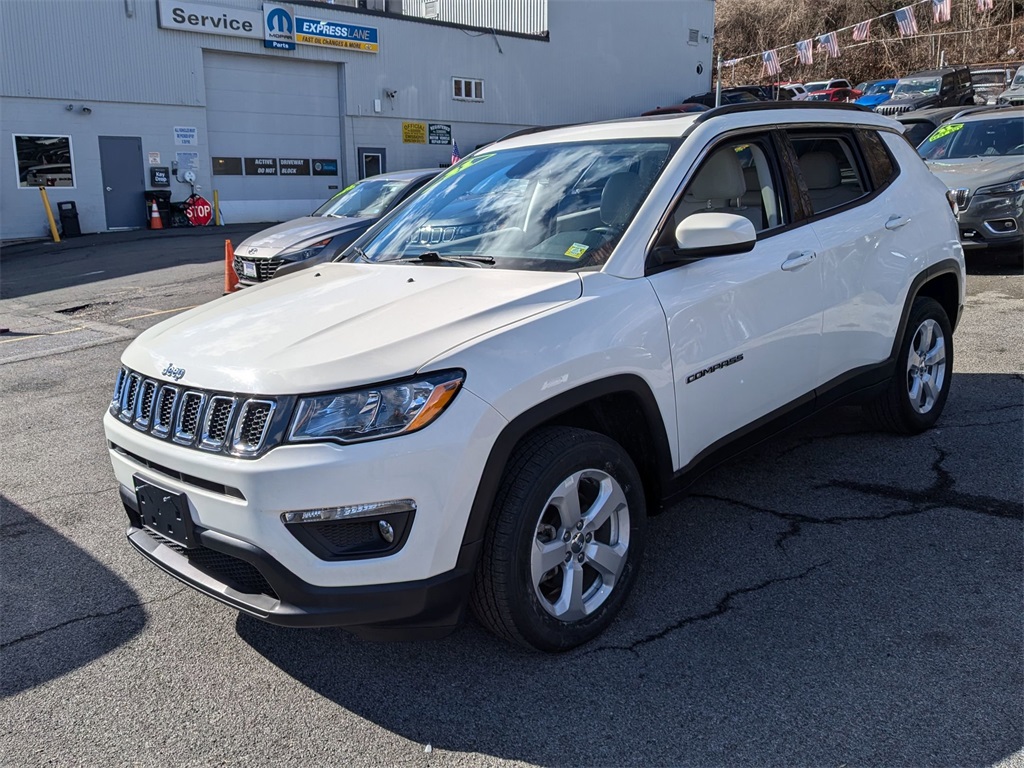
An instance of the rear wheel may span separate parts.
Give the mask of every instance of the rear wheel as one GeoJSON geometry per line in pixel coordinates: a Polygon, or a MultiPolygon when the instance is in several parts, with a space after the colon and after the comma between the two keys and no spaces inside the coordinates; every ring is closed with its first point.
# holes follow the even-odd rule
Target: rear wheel
{"type": "Polygon", "coordinates": [[[543,651],[564,651],[593,639],[610,624],[624,602],[635,580],[641,558],[646,517],[644,495],[638,472],[627,454],[618,444],[603,435],[576,428],[544,428],[526,438],[512,454],[495,501],[471,601],[475,616],[492,632],[511,641],[543,651]]]}
{"type": "Polygon", "coordinates": [[[932,298],[920,297],[914,300],[909,317],[905,336],[897,357],[896,368],[888,389],[867,406],[867,411],[877,425],[889,431],[906,434],[916,434],[932,427],[941,415],[950,388],[953,360],[952,330],[948,317],[940,304],[932,298]]]}

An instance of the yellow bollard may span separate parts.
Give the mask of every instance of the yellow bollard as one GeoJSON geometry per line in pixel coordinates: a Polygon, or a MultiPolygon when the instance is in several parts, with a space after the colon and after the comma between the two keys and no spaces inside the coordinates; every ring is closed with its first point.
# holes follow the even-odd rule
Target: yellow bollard
{"type": "Polygon", "coordinates": [[[45,187],[41,187],[39,188],[48,221],[51,234],[54,242],[57,243],[61,242],[61,241],[53,215],[46,191],[45,187]]]}
{"type": "Polygon", "coordinates": [[[213,190],[213,196],[214,222],[215,226],[221,226],[219,206],[219,194],[217,190],[213,190]]]}

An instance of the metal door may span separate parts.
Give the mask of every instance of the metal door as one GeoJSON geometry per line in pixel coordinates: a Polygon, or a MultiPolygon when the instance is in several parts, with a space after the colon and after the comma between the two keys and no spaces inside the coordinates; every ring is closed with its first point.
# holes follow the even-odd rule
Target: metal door
{"type": "Polygon", "coordinates": [[[382,148],[361,148],[357,149],[359,170],[359,178],[361,179],[387,172],[386,171],[386,150],[382,148]]]}
{"type": "Polygon", "coordinates": [[[106,218],[107,230],[139,228],[145,226],[148,219],[144,201],[145,179],[141,137],[99,136],[100,160],[106,218]]]}

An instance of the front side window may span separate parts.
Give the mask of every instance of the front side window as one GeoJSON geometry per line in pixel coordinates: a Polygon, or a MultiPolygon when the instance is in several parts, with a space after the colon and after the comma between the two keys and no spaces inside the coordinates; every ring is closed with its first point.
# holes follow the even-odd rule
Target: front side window
{"type": "Polygon", "coordinates": [[[661,139],[557,144],[474,153],[444,173],[402,207],[399,213],[345,258],[378,262],[406,262],[447,266],[494,266],[500,268],[547,271],[566,271],[603,265],[679,143],[661,139]]]}
{"type": "Polygon", "coordinates": [[[869,188],[858,169],[853,148],[852,137],[845,135],[823,135],[812,132],[789,131],[790,140],[798,159],[798,164],[813,210],[814,215],[846,204],[866,194],[869,188]]]}
{"type": "Polygon", "coordinates": [[[674,231],[684,219],[703,213],[725,213],[747,218],[753,225],[755,232],[761,233],[783,225],[788,221],[771,144],[767,136],[757,135],[730,140],[713,148],[688,183],[656,245],[656,249],[677,247],[674,231]]]}
{"type": "Polygon", "coordinates": [[[918,149],[919,155],[926,160],[957,159],[976,157],[1005,156],[1024,156],[1024,127],[1019,119],[1008,118],[969,122],[952,122],[943,124],[928,136],[920,145],[918,149]]]}
{"type": "Polygon", "coordinates": [[[18,187],[23,188],[48,187],[75,187],[70,136],[15,135],[14,139],[18,178],[18,187]]]}

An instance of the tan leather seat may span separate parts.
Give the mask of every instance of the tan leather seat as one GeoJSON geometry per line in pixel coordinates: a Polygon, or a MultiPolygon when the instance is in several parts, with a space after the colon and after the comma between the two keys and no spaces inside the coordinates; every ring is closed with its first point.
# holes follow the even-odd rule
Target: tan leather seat
{"type": "Polygon", "coordinates": [[[676,225],[690,215],[705,212],[727,213],[747,217],[758,231],[762,229],[762,209],[759,192],[756,205],[743,205],[743,198],[748,189],[743,167],[733,148],[729,146],[718,150],[709,156],[690,184],[676,210],[675,217],[676,225]]]}
{"type": "Polygon", "coordinates": [[[861,195],[860,190],[853,186],[842,186],[840,169],[835,156],[828,152],[813,151],[802,155],[799,159],[800,167],[815,213],[842,205],[855,199],[861,195]]]}

